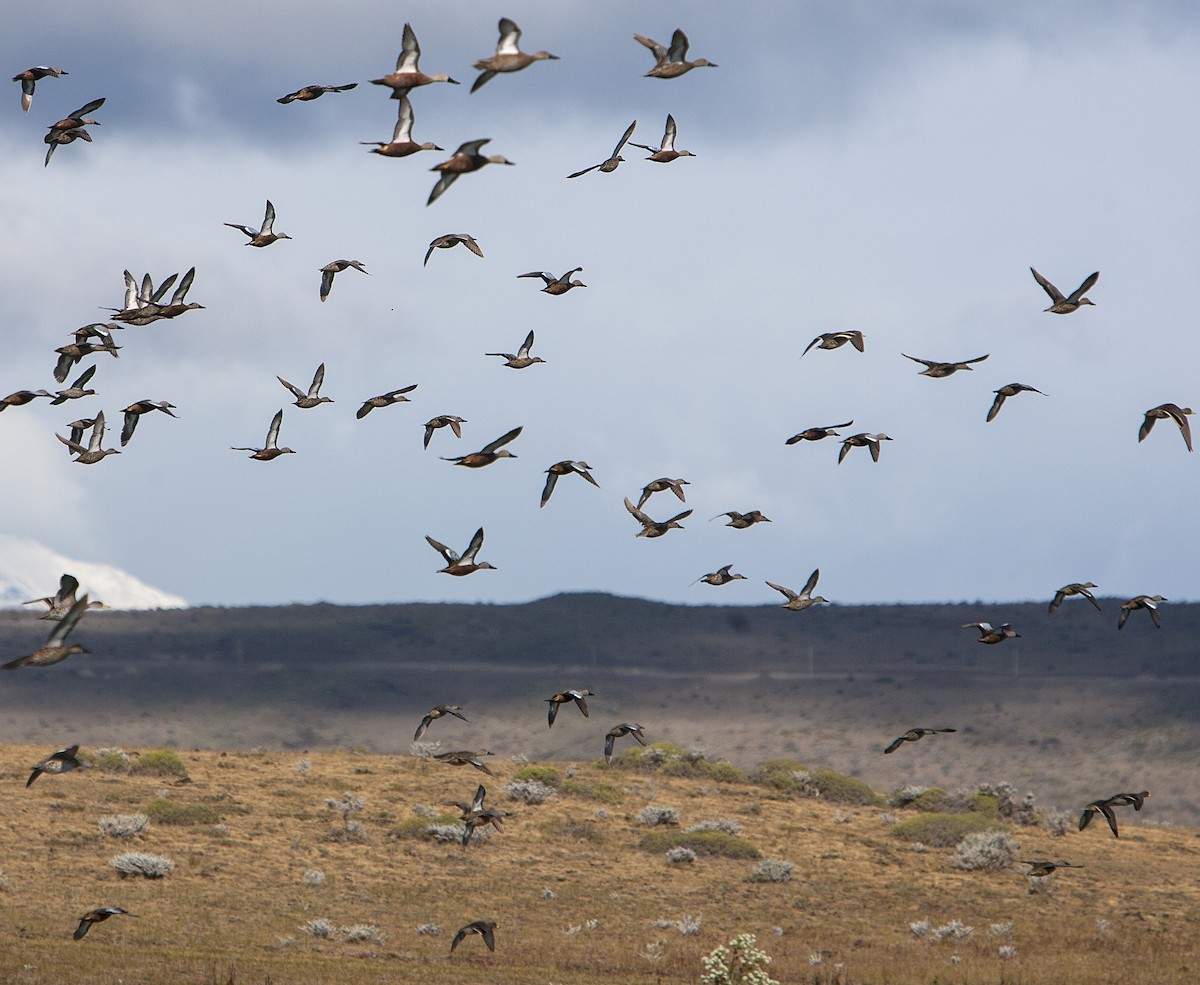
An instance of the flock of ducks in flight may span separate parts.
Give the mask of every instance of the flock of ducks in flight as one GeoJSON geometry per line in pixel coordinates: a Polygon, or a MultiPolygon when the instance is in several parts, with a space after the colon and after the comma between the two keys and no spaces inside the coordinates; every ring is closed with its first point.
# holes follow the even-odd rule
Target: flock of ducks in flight
{"type": "MultiPolygon", "coordinates": [[[[185,273],[168,302],[163,300],[178,278],[173,274],[156,287],[148,273],[139,281],[127,270],[124,305],[113,311],[111,322],[87,325],[73,332],[74,341],[56,350],[55,379],[61,384],[84,357],[99,353],[118,355],[113,331],[177,317],[204,306],[185,302],[196,270],[185,273]]],[[[396,159],[443,147],[413,140],[414,115],[410,92],[433,83],[460,84],[446,73],[428,75],[419,68],[421,49],[411,25],[405,24],[396,70],[370,82],[391,89],[390,98],[398,102],[396,124],[390,141],[363,142],[375,154],[396,159]]],[[[54,625],[45,644],[32,653],[1,665],[4,670],[51,665],[89,650],[67,640],[87,610],[104,604],[77,596],[79,582],[64,574],[56,595],[40,599],[54,625]]],[[[545,51],[521,52],[521,29],[510,19],[502,18],[495,53],[476,62],[472,94],[501,73],[512,73],[557,56],[545,51]]],[[[642,511],[653,494],[669,492],[686,504],[685,479],[662,477],[645,484],[636,504],[626,497],[623,505],[640,527],[635,536],[655,539],[681,527],[692,508],[660,521],[642,511]]],[[[647,161],[666,164],[694,153],[676,148],[677,122],[669,113],[658,147],[632,142],[636,121],[629,125],[606,160],[566,176],[574,180],[594,171],[611,174],[624,160],[620,152],[628,145],[648,151],[647,161]]],[[[449,159],[432,168],[439,175],[426,204],[431,205],[460,177],[491,164],[513,165],[505,156],[481,154],[488,137],[463,142],[449,159]]],[[[673,80],[696,68],[718,66],[704,59],[688,60],[688,37],[677,28],[668,47],[637,33],[632,37],[652,52],[656,64],[645,76],[673,80]]],[[[103,411],[68,425],[70,437],[57,436],[80,464],[95,465],[121,450],[103,447],[106,422],[103,411]]],[[[847,423],[806,428],[786,440],[787,445],[840,437],[839,465],[853,448],[866,448],[876,463],[887,434],[864,432],[841,437],[847,423]]],[[[47,128],[46,166],[59,146],[92,138],[86,128],[100,124],[91,116],[106,100],[93,99],[47,128]]],[[[478,558],[485,538],[481,527],[461,555],[429,535],[425,538],[446,564],[438,572],[460,577],[495,566],[478,558]]],[[[96,394],[87,387],[97,369],[92,364],[62,391],[20,390],[0,399],[0,411],[46,397],[55,405],[96,394]]],[[[1053,302],[1045,311],[1063,316],[1094,304],[1087,296],[1100,277],[1093,272],[1068,296],[1031,266],[1032,275],[1053,302]]],[[[506,812],[484,807],[486,789],[480,784],[471,802],[452,802],[462,813],[465,847],[478,827],[501,829],[506,812]]],[[[514,427],[476,452],[443,458],[461,467],[477,470],[514,455],[506,446],[519,437],[523,427],[514,427]]],[[[1118,794],[1086,804],[1078,824],[1082,831],[1096,814],[1104,816],[1114,836],[1119,836],[1114,807],[1131,806],[1139,812],[1150,792],[1118,794]]],[[[1166,402],[1145,412],[1137,439],[1143,441],[1159,419],[1174,422],[1191,452],[1190,409],[1166,402]]],[[[246,247],[265,248],[291,236],[275,231],[276,209],[268,199],[259,228],[226,222],[247,237],[246,247]]],[[[559,479],[572,474],[599,488],[587,461],[564,460],[548,467],[539,506],[546,507],[559,479]]],[[[797,612],[830,600],[813,594],[821,572],[816,569],[799,592],[769,581],[765,584],[785,597],[782,607],[797,612]]],[[[142,416],[157,411],[174,418],[174,404],[144,399],[125,407],[120,445],[127,446],[142,416]]],[[[27,788],[42,774],[62,774],[82,766],[76,745],[55,752],[32,768],[27,788]]],[[[38,65],[12,77],[21,86],[21,110],[29,113],[38,81],[69,75],[64,69],[38,65]]],[[[264,463],[295,451],[279,445],[283,409],[271,419],[262,447],[235,447],[264,463]]],[[[542,280],[543,292],[555,297],[588,285],[573,277],[584,269],[577,266],[561,275],[535,270],[518,277],[542,280]]],[[[900,354],[926,367],[919,374],[939,380],[972,369],[989,355],[956,361],[933,360],[900,354]]],[[[277,376],[302,411],[333,401],[320,393],[326,373],[322,362],[306,391],[277,376]]],[[[865,352],[865,338],[860,330],[820,334],[803,350],[834,350],[846,345],[865,352]]],[[[284,105],[353,90],[359,83],[307,85],[276,100],[284,105]]],[[[361,260],[338,259],[320,268],[319,300],[327,301],[336,275],[350,268],[369,275],[361,260]]],[[[518,371],[546,361],[531,354],[535,339],[531,330],[515,353],[486,353],[518,371]]],[[[485,253],[472,235],[452,232],[435,238],[428,246],[423,266],[436,250],[462,246],[481,259],[485,253]]],[[[586,719],[588,688],[559,691],[547,699],[549,727],[553,727],[560,706],[573,702],[586,719]]],[[[496,921],[478,920],[462,926],[451,942],[451,953],[470,935],[479,935],[488,949],[495,950],[496,921]]],[[[414,384],[365,399],[356,413],[358,420],[381,408],[408,401],[414,384]]],[[[1145,609],[1158,628],[1160,595],[1140,595],[1121,604],[1118,629],[1136,609],[1145,609]]],[[[434,758],[449,765],[467,765],[494,776],[484,760],[489,750],[438,753],[434,758]]],[[[620,722],[605,734],[604,758],[611,764],[615,740],[627,736],[647,744],[641,724],[620,722]]],[[[993,645],[1021,636],[1010,626],[976,622],[962,626],[978,630],[980,643],[993,645]]],[[[1015,382],[997,389],[985,420],[993,422],[1007,399],[1028,392],[1046,395],[1032,386],[1015,382]]],[[[434,721],[450,716],[467,722],[460,705],[446,704],[431,708],[415,730],[414,741],[420,740],[434,721]]],[[[1069,597],[1082,596],[1098,609],[1091,581],[1060,587],[1049,606],[1051,614],[1069,597]]],[[[104,907],[84,913],[73,936],[82,940],[92,925],[129,912],[118,907],[104,907]]],[[[732,511],[717,514],[738,530],[771,521],[758,510],[732,511]]],[[[447,428],[459,439],[464,418],[442,414],[425,423],[424,448],[438,429],[447,428]]],[[[956,732],[955,728],[911,728],[882,751],[888,755],[924,736],[956,732]]],[[[696,579],[713,587],[747,578],[729,564],[696,579]]],[[[1042,877],[1074,864],[1064,861],[1033,860],[1029,876],[1042,877]]]]}

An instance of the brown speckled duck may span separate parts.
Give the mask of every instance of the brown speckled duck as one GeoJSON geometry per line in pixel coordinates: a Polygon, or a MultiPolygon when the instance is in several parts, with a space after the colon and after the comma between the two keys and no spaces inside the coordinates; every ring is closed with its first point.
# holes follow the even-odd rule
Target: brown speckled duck
{"type": "Polygon", "coordinates": [[[470,91],[474,93],[489,81],[498,73],[508,73],[521,70],[540,60],[558,60],[558,56],[542,50],[529,55],[520,51],[519,46],[521,31],[515,22],[506,17],[500,19],[498,24],[499,38],[495,54],[476,62],[474,67],[482,73],[477,78],[470,91]]]}
{"type": "Polygon", "coordinates": [[[703,58],[692,61],[686,59],[690,41],[681,29],[676,29],[673,33],[671,44],[669,48],[647,37],[634,33],[633,38],[652,52],[656,61],[655,67],[643,76],[666,79],[676,78],[698,67],[719,67],[715,64],[703,58]]]}

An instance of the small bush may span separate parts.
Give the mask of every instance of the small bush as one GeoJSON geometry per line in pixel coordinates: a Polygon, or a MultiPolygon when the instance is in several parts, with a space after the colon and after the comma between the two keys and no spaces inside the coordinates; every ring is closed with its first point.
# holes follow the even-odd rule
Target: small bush
{"type": "Polygon", "coordinates": [[[702,822],[684,829],[684,833],[690,833],[700,831],[720,831],[732,835],[739,835],[744,827],[738,820],[726,818],[702,822]]]}
{"type": "Polygon", "coordinates": [[[528,765],[516,771],[513,777],[513,781],[533,781],[551,787],[558,787],[562,781],[560,775],[554,768],[546,766],[528,765]]]}
{"type": "Polygon", "coordinates": [[[505,786],[505,792],[510,799],[519,800],[526,804],[533,805],[541,804],[555,795],[555,788],[535,779],[530,780],[515,780],[505,786]]]}
{"type": "Polygon", "coordinates": [[[659,929],[676,929],[681,935],[690,936],[699,934],[702,923],[702,917],[686,915],[678,920],[660,919],[655,920],[652,925],[659,929]]]}
{"type": "Polygon", "coordinates": [[[805,770],[804,765],[796,760],[784,759],[772,759],[759,765],[755,779],[758,783],[784,793],[793,794],[799,792],[800,785],[796,778],[795,774],[805,770]]]}
{"type": "Polygon", "coordinates": [[[211,806],[202,804],[178,804],[166,798],[160,797],[147,804],[143,812],[151,822],[169,825],[186,825],[217,824],[221,819],[219,812],[211,806]]]}
{"type": "Polygon", "coordinates": [[[958,843],[954,863],[964,870],[978,870],[995,871],[1008,868],[1016,858],[1019,850],[1019,844],[1005,832],[996,829],[967,835],[958,843]]]}
{"type": "Polygon", "coordinates": [[[773,961],[767,953],[757,948],[756,936],[752,934],[742,934],[729,942],[729,946],[721,945],[714,949],[708,956],[701,959],[705,972],[701,979],[702,985],[779,985],[778,981],[770,978],[764,968],[773,961]]]}
{"type": "Polygon", "coordinates": [[[790,881],[794,867],[794,863],[781,859],[771,858],[760,861],[754,868],[748,879],[753,882],[769,882],[782,883],[790,881]]]}
{"type": "Polygon", "coordinates": [[[1043,818],[1043,827],[1054,837],[1062,837],[1076,827],[1076,813],[1069,811],[1058,809],[1046,812],[1043,818]]]}
{"type": "Polygon", "coordinates": [[[314,887],[324,886],[326,879],[324,872],[318,869],[312,869],[305,872],[302,878],[303,883],[307,886],[314,887]]]}
{"type": "Polygon", "coordinates": [[[104,816],[98,820],[98,825],[102,833],[110,836],[122,838],[131,838],[144,832],[149,828],[150,819],[146,814],[104,816]]]}
{"type": "Polygon", "coordinates": [[[421,924],[416,927],[418,935],[427,936],[437,936],[441,934],[442,930],[441,926],[433,924],[421,924]]]}
{"type": "MultiPolygon", "coordinates": [[[[447,843],[461,843],[466,832],[465,826],[461,824],[425,824],[425,837],[440,844],[447,843]]],[[[490,827],[482,827],[475,830],[474,837],[480,841],[489,836],[490,827]]]]}
{"type": "Polygon", "coordinates": [[[668,850],[665,854],[668,862],[675,864],[688,863],[693,863],[697,857],[696,853],[692,849],[680,846],[676,846],[668,850]]]}
{"type": "Polygon", "coordinates": [[[110,864],[123,878],[134,875],[140,875],[148,879],[162,878],[174,870],[174,863],[168,858],[160,856],[128,852],[111,858],[110,864]]]}
{"type": "Polygon", "coordinates": [[[178,754],[170,750],[162,749],[148,752],[133,761],[130,766],[130,772],[135,775],[187,777],[188,773],[185,764],[178,754]]]}
{"type": "Polygon", "coordinates": [[[619,805],[624,799],[624,793],[616,786],[606,782],[586,783],[578,780],[568,779],[563,782],[559,789],[563,793],[575,796],[588,797],[601,803],[612,805],[619,805]]]}
{"type": "Polygon", "coordinates": [[[123,750],[115,747],[103,747],[94,750],[88,755],[78,757],[87,762],[92,767],[106,773],[126,773],[130,772],[131,757],[123,750]]]}
{"type": "Polygon", "coordinates": [[[717,831],[696,832],[688,834],[666,831],[647,833],[638,844],[642,849],[657,853],[664,852],[673,847],[681,847],[690,849],[700,855],[718,856],[731,858],[756,859],[760,858],[760,853],[755,846],[746,840],[717,831]]]}
{"type": "MultiPolygon", "coordinates": [[[[440,813],[432,817],[420,816],[406,819],[393,826],[389,832],[390,837],[398,839],[421,839],[429,837],[428,832],[432,826],[454,826],[458,819],[456,815],[449,813],[440,813]]],[[[459,824],[460,838],[463,828],[459,824]]]]}
{"type": "Polygon", "coordinates": [[[300,928],[302,931],[320,939],[331,939],[336,932],[336,927],[332,922],[324,918],[318,918],[309,921],[300,928]]]}
{"type": "Polygon", "coordinates": [[[826,769],[809,769],[808,773],[823,799],[836,804],[855,806],[873,806],[882,804],[883,800],[868,784],[851,776],[826,769]]]}
{"type": "Polygon", "coordinates": [[[714,762],[707,762],[703,764],[705,772],[710,779],[722,783],[747,783],[749,778],[746,773],[727,761],[722,760],[714,762]]]}
{"type": "Polygon", "coordinates": [[[340,929],[345,942],[356,943],[366,941],[383,945],[386,941],[386,934],[373,925],[351,925],[340,929]]]}
{"type": "Polygon", "coordinates": [[[922,843],[930,846],[947,848],[956,846],[966,835],[997,827],[997,823],[992,819],[974,813],[966,814],[927,813],[910,818],[891,827],[891,834],[905,841],[922,843]]]}
{"type": "Polygon", "coordinates": [[[559,830],[565,836],[594,843],[602,843],[605,839],[604,833],[594,821],[571,819],[562,824],[559,830]]]}
{"type": "Polygon", "coordinates": [[[636,817],[639,824],[650,826],[677,826],[679,822],[679,815],[677,809],[671,807],[651,806],[645,806],[636,817]]]}

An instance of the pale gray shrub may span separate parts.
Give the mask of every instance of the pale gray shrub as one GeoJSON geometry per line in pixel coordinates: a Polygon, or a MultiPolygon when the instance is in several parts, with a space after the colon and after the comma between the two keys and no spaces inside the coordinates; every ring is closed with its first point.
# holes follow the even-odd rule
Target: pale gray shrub
{"type": "Polygon", "coordinates": [[[1019,849],[1019,843],[1005,833],[997,829],[969,834],[959,842],[953,860],[958,867],[967,870],[978,870],[995,871],[1008,868],[1016,859],[1019,849]]]}
{"type": "Polygon", "coordinates": [[[441,741],[421,741],[411,743],[409,749],[410,754],[417,758],[427,759],[443,751],[441,741]]]}
{"type": "Polygon", "coordinates": [[[305,885],[312,887],[318,887],[324,885],[326,880],[324,872],[318,869],[310,869],[304,873],[302,880],[305,885]]]}
{"type": "Polygon", "coordinates": [[[310,760],[301,758],[293,766],[293,772],[297,775],[303,777],[309,774],[311,767],[310,760]]]}
{"type": "Polygon", "coordinates": [[[931,932],[931,920],[927,918],[923,920],[909,923],[909,927],[912,933],[919,938],[923,938],[931,932]]]}
{"type": "Polygon", "coordinates": [[[442,929],[439,925],[431,924],[421,924],[416,927],[418,935],[427,936],[437,936],[442,933],[442,929]]]}
{"type": "Polygon", "coordinates": [[[323,918],[311,919],[305,924],[300,927],[302,931],[320,939],[331,939],[336,932],[336,927],[330,920],[323,918]]]}
{"type": "Polygon", "coordinates": [[[657,806],[647,806],[642,809],[637,816],[638,823],[649,826],[675,826],[679,824],[679,814],[676,808],[657,806]]]}
{"type": "Polygon", "coordinates": [[[556,795],[553,787],[536,780],[512,781],[504,787],[505,792],[510,799],[519,800],[528,805],[539,805],[556,795]]]}
{"type": "Polygon", "coordinates": [[[1096,930],[1099,935],[1106,938],[1112,934],[1110,922],[1108,920],[1101,918],[1097,918],[1095,921],[1096,930]]]}
{"type": "Polygon", "coordinates": [[[552,901],[556,899],[556,895],[554,891],[548,888],[542,890],[541,897],[544,901],[552,901]]]}
{"type": "Polygon", "coordinates": [[[131,815],[114,815],[102,817],[98,820],[98,825],[102,833],[110,836],[122,838],[132,838],[146,831],[149,826],[149,818],[144,814],[138,813],[131,815]]]}
{"type": "Polygon", "coordinates": [[[1045,813],[1043,817],[1043,827],[1054,837],[1063,837],[1076,826],[1076,812],[1058,809],[1054,809],[1045,813]]]}
{"type": "Polygon", "coordinates": [[[963,924],[960,920],[955,919],[942,926],[931,930],[929,936],[937,940],[942,940],[949,938],[956,940],[962,940],[971,934],[974,928],[963,924]]]}
{"type": "Polygon", "coordinates": [[[412,805],[411,810],[416,816],[426,818],[434,817],[438,816],[441,812],[438,808],[427,804],[419,803],[412,805]]]}
{"type": "Polygon", "coordinates": [[[793,772],[792,776],[797,784],[797,792],[798,796],[817,798],[821,796],[820,785],[818,778],[806,770],[798,770],[793,772]]]}
{"type": "Polygon", "coordinates": [[[1008,936],[1012,933],[1013,922],[999,923],[991,924],[989,928],[989,935],[1000,937],[1008,936]]]}
{"type": "Polygon", "coordinates": [[[792,872],[794,868],[794,863],[781,859],[770,858],[759,861],[754,867],[749,877],[750,882],[769,882],[782,883],[790,881],[792,872]]]}
{"type": "Polygon", "coordinates": [[[168,858],[161,856],[139,853],[127,852],[110,859],[110,865],[123,877],[139,875],[149,879],[156,878],[162,878],[174,870],[174,863],[168,858]]]}
{"type": "Polygon", "coordinates": [[[1006,782],[995,784],[979,784],[978,792],[996,797],[999,813],[1004,817],[1009,818],[1021,825],[1037,824],[1037,812],[1035,808],[1035,795],[1028,791],[1023,798],[1018,798],[1017,791],[1013,785],[1006,782]]]}
{"type": "Polygon", "coordinates": [[[1003,945],[998,948],[998,956],[1003,960],[1007,960],[1015,958],[1017,956],[1017,952],[1016,948],[1010,945],[1003,945]]]}
{"type": "Polygon", "coordinates": [[[923,853],[927,850],[927,846],[923,843],[918,841],[919,842],[913,842],[909,847],[911,852],[918,853],[923,853]]]}
{"type": "Polygon", "coordinates": [[[891,826],[899,823],[900,818],[893,814],[885,812],[879,816],[879,819],[884,825],[891,826]]]}
{"type": "Polygon", "coordinates": [[[342,926],[341,931],[344,941],[354,943],[366,941],[383,945],[386,940],[386,934],[373,925],[361,925],[342,926]]]}
{"type": "Polygon", "coordinates": [[[688,936],[699,935],[703,917],[686,915],[677,920],[661,919],[653,921],[653,926],[659,929],[676,929],[681,935],[688,936]]]}
{"type": "MultiPolygon", "coordinates": [[[[466,830],[464,825],[458,824],[430,825],[425,831],[425,836],[438,843],[461,843],[466,830]]],[[[475,832],[475,838],[482,836],[486,837],[488,829],[479,827],[475,832]]]]}
{"type": "Polygon", "coordinates": [[[701,822],[684,829],[684,833],[716,831],[735,836],[743,830],[743,825],[735,819],[726,818],[701,822]]]}
{"type": "Polygon", "coordinates": [[[927,791],[929,788],[925,786],[915,785],[907,785],[890,794],[888,798],[888,806],[893,807],[904,807],[914,801],[927,791]]]}
{"type": "Polygon", "coordinates": [[[687,847],[677,846],[668,850],[665,854],[668,861],[675,864],[688,863],[693,863],[696,859],[696,853],[687,847]]]}
{"type": "Polygon", "coordinates": [[[531,761],[530,757],[524,753],[518,753],[509,757],[511,762],[520,765],[528,765],[531,761]]]}

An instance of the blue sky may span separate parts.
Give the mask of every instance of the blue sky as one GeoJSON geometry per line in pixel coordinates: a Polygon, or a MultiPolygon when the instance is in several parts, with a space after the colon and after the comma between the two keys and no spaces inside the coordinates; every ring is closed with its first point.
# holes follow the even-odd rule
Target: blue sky
{"type": "MultiPolygon", "coordinates": [[[[820,593],[838,602],[1048,599],[1062,583],[1093,580],[1104,594],[1195,598],[1197,460],[1167,423],[1137,444],[1142,412],[1160,403],[1196,404],[1199,347],[1187,302],[1199,263],[1195,84],[1200,16],[1190,5],[883,3],[757,5],[523,3],[206,4],[68,3],[11,10],[0,46],[11,74],[40,63],[72,73],[39,83],[31,113],[22,116],[16,83],[0,103],[0,315],[5,341],[0,390],[53,389],[54,348],[122,298],[122,269],[161,278],[195,265],[197,313],[122,333],[120,358],[99,357],[95,397],[54,408],[42,400],[0,415],[0,451],[8,465],[2,533],[123,570],[193,603],[527,600],[562,591],[606,591],[678,602],[780,602],[765,579],[798,588],[820,566],[820,593]],[[467,175],[428,209],[438,152],[385,161],[357,143],[390,136],[396,104],[368,80],[392,71],[406,19],[419,34],[423,69],[462,81],[414,91],[415,136],[448,149],[479,136],[517,165],[467,175]],[[91,468],[73,464],[54,437],[69,421],[146,398],[172,401],[180,418],[146,417],[125,452],[91,468]],[[660,475],[689,479],[687,529],[648,543],[621,504],[660,475]],[[475,60],[493,51],[500,15],[521,24],[523,49],[560,55],[468,94],[475,60]],[[669,111],[692,158],[657,166],[628,148],[620,170],[567,182],[564,175],[604,159],[631,119],[639,142],[657,145],[669,111]],[[667,42],[677,25],[691,36],[692,54],[720,64],[670,81],[642,78],[653,62],[633,31],[667,42]],[[838,467],[836,442],[784,446],[797,430],[854,419],[857,430],[891,434],[878,464],[856,450],[838,467]],[[63,146],[43,169],[45,126],[102,94],[94,143],[63,146]],[[462,549],[482,524],[491,571],[451,580],[424,535],[462,549]],[[1027,271],[1031,263],[1067,292],[1098,268],[1094,307],[1060,318],[1027,271]],[[516,458],[473,473],[437,459],[472,451],[519,423],[516,458]],[[269,197],[290,240],[256,251],[223,222],[257,225],[269,197]],[[263,465],[228,447],[259,443],[280,406],[291,456],[263,465]],[[587,288],[553,299],[516,274],[581,266],[587,288]],[[602,489],[567,475],[544,510],[537,508],[546,467],[562,459],[586,459],[602,489]],[[322,361],[332,406],[292,408],[276,374],[304,386],[322,361]],[[926,379],[900,353],[933,359],[991,358],[946,380],[926,379]],[[546,364],[512,372],[484,352],[513,351],[531,328],[546,364]],[[852,328],[865,332],[867,350],[801,351],[816,334],[852,328]],[[440,250],[421,268],[428,241],[448,231],[474,234],[487,257],[440,250]],[[321,305],[318,267],[341,257],[363,260],[371,277],[345,272],[321,305]],[[283,107],[274,99],[305,84],[355,82],[357,90],[283,107]],[[415,383],[412,402],[353,418],[365,397],[415,383]],[[1013,397],[993,423],[983,423],[995,389],[1016,380],[1047,392],[1013,397]],[[441,430],[422,452],[423,422],[442,413],[467,418],[461,442],[441,430]],[[775,522],[738,532],[708,518],[757,507],[775,522]],[[690,582],[728,562],[750,579],[720,589],[690,582]]],[[[661,493],[646,508],[657,519],[677,511],[661,493]]]]}

